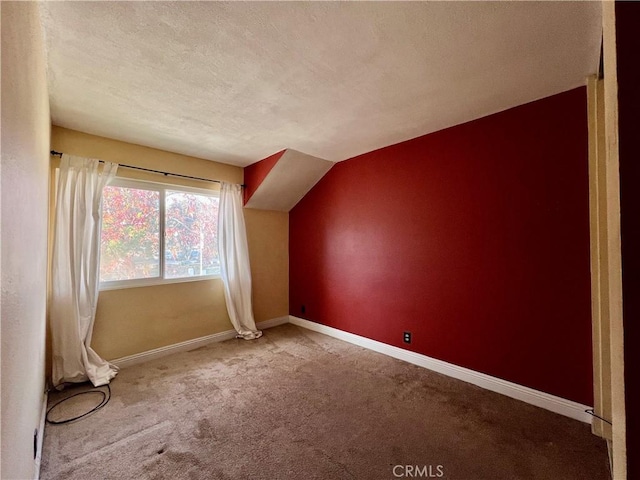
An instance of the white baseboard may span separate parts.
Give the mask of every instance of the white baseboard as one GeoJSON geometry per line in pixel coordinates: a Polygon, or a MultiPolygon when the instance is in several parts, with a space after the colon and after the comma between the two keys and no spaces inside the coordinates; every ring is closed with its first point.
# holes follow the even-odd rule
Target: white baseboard
{"type": "Polygon", "coordinates": [[[256,325],[259,330],[267,329],[284,324],[289,323],[289,316],[283,316],[272,319],[260,322],[259,321],[256,325]]]}
{"type": "MultiPolygon", "coordinates": [[[[235,338],[236,334],[236,330],[229,330],[205,336],[166,346],[112,360],[109,362],[120,368],[127,367],[181,352],[193,350],[212,343],[219,342],[235,338]]],[[[257,323],[256,326],[259,330],[266,329],[289,322],[289,316],[284,316],[257,323]]]]}
{"type": "Polygon", "coordinates": [[[298,326],[342,340],[434,371],[478,386],[565,416],[590,424],[593,418],[584,411],[591,407],[527,387],[462,367],[420,354],[327,326],[289,315],[289,322],[298,326]]]}
{"type": "Polygon", "coordinates": [[[38,430],[37,449],[36,456],[34,462],[35,465],[34,470],[34,480],[39,480],[40,476],[41,463],[45,430],[45,424],[48,400],[48,391],[45,391],[44,394],[38,430]]]}
{"type": "MultiPolygon", "coordinates": [[[[286,323],[290,323],[402,360],[510,397],[571,418],[590,424],[593,418],[584,411],[591,407],[501,379],[407,350],[293,316],[284,316],[260,322],[256,325],[258,329],[266,329],[286,323]]],[[[180,352],[192,350],[213,343],[235,338],[236,333],[233,329],[222,332],[119,358],[110,362],[119,367],[127,367],[180,352]]]]}

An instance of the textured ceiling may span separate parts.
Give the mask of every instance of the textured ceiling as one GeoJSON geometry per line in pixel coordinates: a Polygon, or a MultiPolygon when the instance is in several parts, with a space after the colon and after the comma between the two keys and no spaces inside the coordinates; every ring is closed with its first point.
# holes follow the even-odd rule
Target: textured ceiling
{"type": "Polygon", "coordinates": [[[102,136],[237,165],[247,165],[287,147],[331,161],[338,161],[582,85],[587,75],[596,72],[600,47],[601,11],[600,2],[352,2],[230,2],[42,2],[41,11],[47,46],[52,120],[54,124],[102,136]]]}

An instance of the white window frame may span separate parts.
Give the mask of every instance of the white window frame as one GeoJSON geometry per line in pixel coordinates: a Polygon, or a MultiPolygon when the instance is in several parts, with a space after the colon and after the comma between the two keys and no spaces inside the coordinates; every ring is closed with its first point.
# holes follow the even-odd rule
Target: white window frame
{"type": "Polygon", "coordinates": [[[219,191],[179,185],[131,179],[126,179],[119,176],[107,185],[107,186],[147,190],[158,191],[160,196],[159,215],[159,277],[132,279],[100,282],[99,287],[100,291],[112,290],[178,283],[202,281],[220,278],[220,275],[206,275],[164,279],[165,271],[165,254],[164,250],[166,233],[165,226],[165,213],[166,191],[191,193],[219,198],[219,191]]]}

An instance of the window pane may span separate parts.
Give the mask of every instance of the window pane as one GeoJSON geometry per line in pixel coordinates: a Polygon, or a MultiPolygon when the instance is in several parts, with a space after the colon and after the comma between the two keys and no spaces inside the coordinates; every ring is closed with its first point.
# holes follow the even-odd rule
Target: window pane
{"type": "Polygon", "coordinates": [[[112,186],[104,188],[103,195],[100,277],[101,282],[134,279],[159,277],[159,217],[160,195],[159,191],[112,186]]]}
{"type": "Polygon", "coordinates": [[[165,216],[165,278],[178,278],[205,275],[218,275],[220,271],[217,248],[217,220],[219,199],[216,197],[177,191],[166,191],[165,216]]]}

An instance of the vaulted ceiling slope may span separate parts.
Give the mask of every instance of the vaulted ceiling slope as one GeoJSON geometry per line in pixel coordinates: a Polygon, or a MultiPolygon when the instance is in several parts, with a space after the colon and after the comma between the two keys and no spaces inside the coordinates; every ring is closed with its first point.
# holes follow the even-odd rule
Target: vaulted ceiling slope
{"type": "Polygon", "coordinates": [[[40,7],[47,45],[52,121],[57,125],[120,140],[237,165],[245,166],[287,147],[334,162],[579,86],[597,69],[601,31],[600,2],[106,2],[43,2],[40,7]]]}

